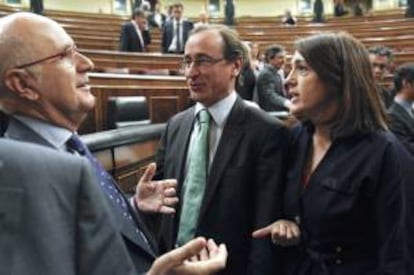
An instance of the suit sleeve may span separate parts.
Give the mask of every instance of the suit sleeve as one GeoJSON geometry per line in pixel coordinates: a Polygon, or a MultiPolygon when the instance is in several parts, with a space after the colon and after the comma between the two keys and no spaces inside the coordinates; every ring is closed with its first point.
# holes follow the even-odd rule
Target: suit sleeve
{"type": "Polygon", "coordinates": [[[401,145],[395,144],[390,144],[384,154],[379,177],[379,181],[375,195],[374,204],[374,211],[373,215],[375,223],[376,232],[374,233],[377,237],[378,257],[378,264],[376,269],[379,274],[404,274],[404,232],[403,234],[404,208],[403,189],[407,182],[407,175],[408,167],[414,167],[413,160],[409,158],[408,153],[404,151],[401,145]]]}
{"type": "Polygon", "coordinates": [[[80,180],[78,195],[77,208],[77,244],[78,270],[77,274],[84,275],[115,275],[136,274],[135,270],[120,235],[114,228],[109,212],[109,207],[91,172],[87,163],[82,159],[82,166],[80,174],[75,180],[80,180]]]}
{"type": "Polygon", "coordinates": [[[127,26],[125,25],[124,24],[121,28],[120,42],[119,51],[128,51],[128,35],[127,26]]]}
{"type": "MultiPolygon", "coordinates": [[[[286,169],[287,150],[288,146],[289,134],[287,128],[274,126],[266,137],[262,140],[263,144],[261,148],[257,166],[255,173],[256,175],[254,196],[255,204],[255,219],[254,230],[268,225],[278,219],[282,218],[282,192],[286,169]]],[[[249,270],[248,274],[254,274],[258,275],[265,274],[280,274],[280,271],[278,251],[269,238],[263,239],[252,239],[252,248],[250,256],[249,270]]]]}
{"type": "Polygon", "coordinates": [[[280,95],[284,93],[279,88],[284,84],[280,83],[281,79],[280,78],[276,79],[269,73],[264,72],[263,74],[259,74],[258,82],[258,86],[257,93],[258,91],[258,96],[262,98],[264,102],[268,102],[268,105],[279,108],[286,108],[284,104],[287,99],[280,95]]]}
{"type": "Polygon", "coordinates": [[[390,127],[391,125],[391,130],[398,138],[404,145],[413,156],[414,154],[414,135],[411,134],[407,129],[408,126],[404,124],[404,122],[395,115],[391,113],[389,113],[390,119],[391,117],[391,122],[390,127]]]}
{"type": "Polygon", "coordinates": [[[168,51],[168,38],[170,29],[170,25],[168,24],[167,23],[164,27],[162,35],[162,39],[161,48],[163,49],[161,49],[163,53],[167,53],[168,51]]]}

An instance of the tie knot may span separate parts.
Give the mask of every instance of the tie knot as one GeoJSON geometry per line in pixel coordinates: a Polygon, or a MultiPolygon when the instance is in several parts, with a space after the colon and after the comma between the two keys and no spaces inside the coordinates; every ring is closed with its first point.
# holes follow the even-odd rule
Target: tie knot
{"type": "Polygon", "coordinates": [[[86,151],[86,146],[77,135],[76,136],[75,134],[71,136],[66,143],[67,147],[72,150],[77,152],[82,155],[85,155],[86,151]]]}
{"type": "Polygon", "coordinates": [[[210,117],[210,115],[207,109],[203,109],[201,110],[200,110],[198,115],[198,119],[200,123],[209,123],[210,117]]]}

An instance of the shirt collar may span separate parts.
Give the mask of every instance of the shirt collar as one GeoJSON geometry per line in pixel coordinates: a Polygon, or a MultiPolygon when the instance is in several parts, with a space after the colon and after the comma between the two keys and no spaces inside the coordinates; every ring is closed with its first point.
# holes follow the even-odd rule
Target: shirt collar
{"type": "Polygon", "coordinates": [[[209,112],[214,121],[219,128],[223,127],[224,124],[232,108],[236,101],[237,97],[236,91],[232,91],[228,96],[224,98],[207,108],[202,105],[201,103],[197,102],[195,108],[195,114],[197,115],[200,110],[204,108],[206,108],[209,112]]]}
{"type": "Polygon", "coordinates": [[[65,144],[69,138],[74,134],[67,129],[53,125],[47,122],[33,118],[19,115],[14,115],[15,118],[24,124],[51,144],[56,148],[65,150],[65,144]]]}

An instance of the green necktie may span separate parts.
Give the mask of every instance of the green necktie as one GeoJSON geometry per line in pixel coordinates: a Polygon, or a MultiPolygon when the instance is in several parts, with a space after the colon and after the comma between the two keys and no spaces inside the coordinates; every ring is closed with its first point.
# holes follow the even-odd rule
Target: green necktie
{"type": "Polygon", "coordinates": [[[208,162],[209,134],[209,129],[210,115],[206,109],[202,109],[198,114],[199,130],[198,134],[195,139],[193,144],[192,151],[189,153],[190,157],[187,174],[185,181],[184,188],[183,204],[182,206],[178,233],[177,244],[182,245],[186,243],[194,237],[196,229],[199,212],[204,193],[207,177],[208,162]]]}

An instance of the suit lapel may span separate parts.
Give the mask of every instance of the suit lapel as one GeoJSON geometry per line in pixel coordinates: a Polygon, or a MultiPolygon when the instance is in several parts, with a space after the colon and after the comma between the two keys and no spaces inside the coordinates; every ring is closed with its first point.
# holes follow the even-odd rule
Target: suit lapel
{"type": "Polygon", "coordinates": [[[240,141],[244,134],[243,123],[245,119],[245,106],[242,99],[238,97],[228,118],[218,145],[210,171],[206,186],[204,198],[200,209],[199,220],[200,221],[207,210],[209,205],[212,201],[215,192],[219,184],[224,172],[229,165],[229,163],[240,141]]]}

